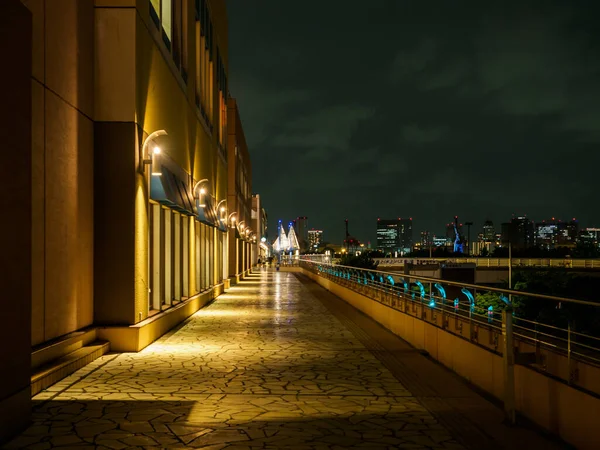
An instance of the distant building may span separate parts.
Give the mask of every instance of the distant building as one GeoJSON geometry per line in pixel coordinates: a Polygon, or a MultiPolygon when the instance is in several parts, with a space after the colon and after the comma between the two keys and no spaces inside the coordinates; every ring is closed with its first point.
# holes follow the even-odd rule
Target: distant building
{"type": "Polygon", "coordinates": [[[590,243],[596,247],[600,247],[600,228],[584,228],[579,235],[579,242],[584,243],[590,243]]]}
{"type": "Polygon", "coordinates": [[[323,232],[324,231],[320,230],[310,229],[312,230],[308,230],[308,249],[309,251],[313,251],[317,249],[318,248],[322,241],[323,232]]]}
{"type": "Polygon", "coordinates": [[[397,256],[411,251],[413,245],[412,230],[412,218],[408,219],[397,218],[399,219],[378,219],[377,224],[377,250],[392,256],[397,256]]]}
{"type": "Polygon", "coordinates": [[[452,241],[450,238],[444,237],[438,237],[434,236],[432,240],[433,246],[438,247],[447,247],[452,245],[452,241]]]}
{"type": "Polygon", "coordinates": [[[399,241],[400,247],[406,252],[410,252],[413,244],[412,227],[412,218],[407,219],[399,219],[398,224],[399,222],[399,241]]]}
{"type": "Polygon", "coordinates": [[[511,221],[512,222],[502,223],[501,228],[501,241],[503,246],[507,246],[511,243],[513,248],[529,248],[535,246],[535,233],[533,221],[524,216],[519,217],[513,217],[511,221]]]}
{"type": "Polygon", "coordinates": [[[309,245],[308,240],[307,232],[308,228],[308,218],[305,216],[299,216],[294,222],[295,226],[295,230],[298,240],[300,247],[300,251],[306,251],[309,245]]]}
{"type": "Polygon", "coordinates": [[[422,231],[420,235],[421,235],[420,244],[421,248],[427,248],[431,246],[432,242],[432,236],[429,231],[422,231]]]}
{"type": "Polygon", "coordinates": [[[483,241],[488,242],[494,242],[496,237],[496,233],[494,225],[492,221],[491,220],[487,220],[484,222],[482,235],[483,241]]]}
{"type": "Polygon", "coordinates": [[[267,215],[265,210],[261,205],[260,194],[252,194],[252,210],[251,214],[252,222],[252,228],[256,233],[256,239],[253,239],[254,250],[252,254],[253,260],[253,264],[257,263],[259,258],[262,260],[269,256],[269,249],[267,244],[266,246],[267,236],[267,215]]]}
{"type": "Polygon", "coordinates": [[[536,245],[542,248],[551,249],[558,247],[571,246],[575,246],[579,235],[579,227],[576,219],[566,222],[553,218],[550,220],[535,224],[535,237],[536,245]]]}
{"type": "Polygon", "coordinates": [[[397,220],[378,219],[377,224],[377,249],[385,254],[393,254],[398,251],[398,224],[397,220]]]}

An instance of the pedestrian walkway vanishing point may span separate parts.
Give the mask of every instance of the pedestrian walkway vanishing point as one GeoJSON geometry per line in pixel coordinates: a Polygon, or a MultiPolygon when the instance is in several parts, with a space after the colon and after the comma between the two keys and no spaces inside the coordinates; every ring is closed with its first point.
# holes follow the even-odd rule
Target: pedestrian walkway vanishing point
{"type": "Polygon", "coordinates": [[[264,448],[352,449],[438,448],[442,449],[485,448],[544,448],[548,450],[561,447],[528,430],[502,428],[499,410],[472,392],[463,382],[298,273],[258,271],[191,317],[184,324],[137,354],[108,354],[34,397],[33,425],[5,448],[48,449],[58,447],[122,449],[127,448],[197,448],[220,449],[264,448]],[[431,380],[424,380],[408,366],[430,371],[431,380]],[[477,422],[484,420],[492,431],[477,422]],[[431,387],[440,383],[441,392],[431,387]]]}

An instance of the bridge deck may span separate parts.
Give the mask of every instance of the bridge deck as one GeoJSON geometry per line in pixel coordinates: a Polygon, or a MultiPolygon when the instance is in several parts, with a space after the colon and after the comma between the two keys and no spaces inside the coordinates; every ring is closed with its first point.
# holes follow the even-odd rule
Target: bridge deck
{"type": "Polygon", "coordinates": [[[537,448],[552,449],[561,447],[528,429],[503,427],[501,411],[468,388],[461,380],[303,276],[285,272],[261,271],[231,289],[180,327],[137,354],[108,354],[34,397],[34,424],[6,447],[11,448],[49,448],[70,445],[82,448],[208,448],[212,449],[265,448],[438,448],[442,449],[537,448]]]}

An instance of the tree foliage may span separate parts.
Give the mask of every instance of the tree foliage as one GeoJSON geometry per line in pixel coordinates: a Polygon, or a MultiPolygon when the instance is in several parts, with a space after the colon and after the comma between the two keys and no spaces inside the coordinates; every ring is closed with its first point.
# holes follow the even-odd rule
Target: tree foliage
{"type": "Polygon", "coordinates": [[[364,269],[375,270],[377,267],[378,263],[375,262],[369,254],[365,253],[358,254],[360,255],[345,254],[340,258],[339,265],[347,266],[364,269]]]}

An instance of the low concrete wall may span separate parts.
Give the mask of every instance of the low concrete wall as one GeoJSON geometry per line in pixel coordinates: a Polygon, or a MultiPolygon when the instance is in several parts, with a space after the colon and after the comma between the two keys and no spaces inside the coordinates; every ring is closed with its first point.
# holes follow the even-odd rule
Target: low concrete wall
{"type": "MultiPolygon", "coordinates": [[[[460,336],[452,334],[433,324],[385,305],[327,279],[305,270],[301,269],[304,274],[337,296],[375,320],[416,348],[425,350],[434,358],[453,371],[501,401],[503,397],[504,381],[501,355],[480,346],[460,336]]],[[[600,414],[600,399],[525,366],[515,365],[515,385],[517,410],[521,414],[579,449],[600,449],[600,437],[597,433],[598,421],[600,414]]],[[[461,332],[464,336],[472,331],[463,329],[461,332]]]]}
{"type": "Polygon", "coordinates": [[[45,364],[51,361],[56,360],[89,344],[93,342],[97,339],[97,331],[94,327],[89,329],[74,332],[65,338],[60,340],[57,342],[35,349],[31,354],[31,368],[36,369],[45,364]]]}
{"type": "Polygon", "coordinates": [[[204,292],[161,313],[151,317],[137,324],[126,327],[98,327],[97,334],[99,338],[110,342],[111,351],[122,352],[138,352],[153,342],[174,327],[189,317],[219,295],[224,292],[224,284],[220,284],[204,292]]]}

